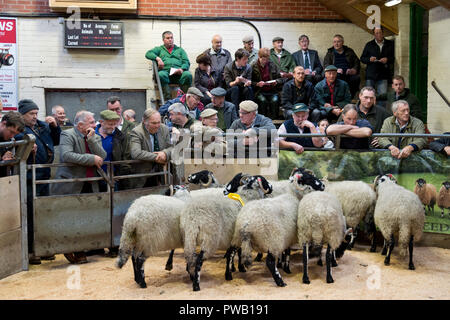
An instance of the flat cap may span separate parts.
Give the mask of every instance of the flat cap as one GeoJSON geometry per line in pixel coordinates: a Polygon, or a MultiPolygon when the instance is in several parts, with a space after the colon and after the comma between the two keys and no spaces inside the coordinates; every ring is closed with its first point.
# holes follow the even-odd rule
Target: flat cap
{"type": "Polygon", "coordinates": [[[34,102],[30,99],[22,99],[24,100],[20,100],[18,104],[18,111],[23,115],[27,113],[32,110],[39,109],[36,103],[34,102]]]}
{"type": "Polygon", "coordinates": [[[245,36],[242,40],[243,42],[247,42],[254,41],[254,40],[253,36],[245,36]]]}
{"type": "Polygon", "coordinates": [[[103,120],[119,120],[120,118],[120,117],[116,112],[109,110],[105,110],[101,112],[100,113],[100,118],[103,120]]]}
{"type": "Polygon", "coordinates": [[[203,118],[207,118],[214,115],[218,113],[218,111],[213,108],[208,108],[206,109],[200,113],[200,116],[203,120],[203,118]]]}
{"type": "Polygon", "coordinates": [[[197,96],[201,98],[205,97],[204,96],[200,90],[195,87],[190,87],[187,92],[187,93],[196,95],[197,96]]]}
{"type": "Polygon", "coordinates": [[[328,65],[325,69],[324,71],[326,72],[329,71],[337,71],[337,67],[333,65],[328,65]]]}
{"type": "Polygon", "coordinates": [[[245,112],[250,112],[257,111],[258,107],[258,106],[254,101],[248,100],[244,100],[239,104],[240,110],[247,111],[245,112]]]}
{"type": "Polygon", "coordinates": [[[215,87],[217,88],[214,88],[209,92],[213,95],[218,97],[225,96],[227,92],[224,88],[220,87],[215,87]]]}
{"type": "Polygon", "coordinates": [[[304,112],[309,111],[309,109],[307,105],[303,103],[298,103],[294,105],[292,111],[294,112],[292,113],[300,112],[304,112]]]}
{"type": "Polygon", "coordinates": [[[188,111],[186,107],[181,103],[174,103],[168,108],[168,112],[172,111],[174,112],[178,112],[183,114],[186,115],[188,114],[188,111]]]}
{"type": "Polygon", "coordinates": [[[277,36],[278,37],[274,37],[272,41],[272,42],[279,41],[283,41],[285,40],[281,37],[277,36]]]}

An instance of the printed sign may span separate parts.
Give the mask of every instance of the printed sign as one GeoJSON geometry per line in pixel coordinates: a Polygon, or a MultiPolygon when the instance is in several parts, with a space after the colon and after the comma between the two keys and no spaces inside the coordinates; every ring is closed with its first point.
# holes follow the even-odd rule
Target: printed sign
{"type": "Polygon", "coordinates": [[[18,58],[17,49],[17,19],[13,18],[4,18],[0,17],[0,96],[3,106],[3,111],[8,111],[10,110],[17,111],[18,95],[18,73],[17,62],[18,58]]]}

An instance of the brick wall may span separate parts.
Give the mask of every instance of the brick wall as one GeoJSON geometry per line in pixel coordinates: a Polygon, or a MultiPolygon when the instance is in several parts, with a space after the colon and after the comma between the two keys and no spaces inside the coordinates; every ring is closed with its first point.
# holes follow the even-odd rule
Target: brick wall
{"type": "Polygon", "coordinates": [[[138,3],[138,13],[146,15],[156,15],[199,16],[211,16],[216,17],[220,16],[233,17],[258,18],[268,17],[273,18],[319,19],[343,19],[341,16],[330,10],[325,7],[316,0],[296,0],[260,1],[256,0],[244,1],[225,1],[205,0],[201,1],[183,0],[140,0],[138,3]]]}
{"type": "MultiPolygon", "coordinates": [[[[241,1],[196,0],[138,0],[138,14],[145,15],[168,16],[197,16],[218,17],[222,16],[231,17],[260,18],[283,18],[306,19],[336,19],[343,20],[342,16],[338,15],[333,11],[329,10],[316,0],[291,0],[263,1],[259,0],[241,1]]],[[[0,0],[2,12],[15,13],[47,13],[52,11],[48,6],[49,0],[0,0]]]]}

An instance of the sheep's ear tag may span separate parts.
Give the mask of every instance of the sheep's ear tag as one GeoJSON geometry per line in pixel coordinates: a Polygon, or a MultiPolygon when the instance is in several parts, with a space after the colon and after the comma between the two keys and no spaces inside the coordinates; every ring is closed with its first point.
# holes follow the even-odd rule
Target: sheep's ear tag
{"type": "Polygon", "coordinates": [[[243,207],[244,205],[244,203],[241,198],[239,194],[234,193],[230,193],[226,196],[229,196],[227,197],[233,200],[235,200],[240,202],[243,207]]]}

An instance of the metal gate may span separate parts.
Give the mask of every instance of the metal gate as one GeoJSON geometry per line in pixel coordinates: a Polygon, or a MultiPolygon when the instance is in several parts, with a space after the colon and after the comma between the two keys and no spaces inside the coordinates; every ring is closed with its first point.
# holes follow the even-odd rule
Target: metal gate
{"type": "Polygon", "coordinates": [[[9,167],[6,171],[12,170],[11,174],[0,178],[1,201],[0,212],[0,279],[24,270],[28,270],[27,222],[26,199],[26,161],[36,139],[30,135],[25,135],[24,140],[7,142],[0,143],[0,148],[7,149],[15,153],[15,160],[0,161],[0,167],[9,167]]]}
{"type": "MultiPolygon", "coordinates": [[[[115,164],[125,163],[140,163],[136,159],[127,161],[105,162],[108,166],[107,174],[100,170],[101,177],[48,180],[35,180],[35,172],[33,174],[34,236],[33,252],[37,256],[47,256],[55,254],[75,252],[114,247],[119,246],[123,220],[129,207],[134,200],[142,196],[152,194],[162,194],[168,187],[172,180],[169,166],[163,171],[155,173],[133,174],[122,176],[114,176],[112,168],[115,164]],[[36,196],[36,184],[79,182],[84,181],[105,181],[107,186],[107,192],[101,192],[64,195],[36,196]],[[164,176],[164,184],[156,187],[133,189],[118,191],[114,191],[114,183],[120,179],[139,178],[158,175],[164,176]]],[[[37,168],[74,166],[70,164],[46,164],[44,165],[33,165],[27,166],[33,171],[37,168]]]]}

